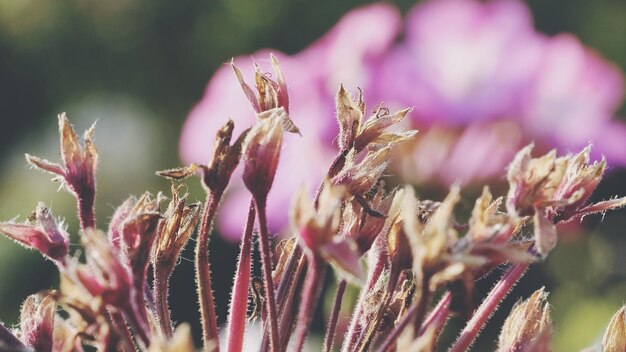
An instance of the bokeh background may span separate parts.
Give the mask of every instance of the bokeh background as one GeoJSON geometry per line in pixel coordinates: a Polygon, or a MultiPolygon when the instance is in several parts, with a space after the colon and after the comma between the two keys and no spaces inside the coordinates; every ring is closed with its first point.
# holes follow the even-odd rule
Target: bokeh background
{"type": "MultiPolygon", "coordinates": [[[[45,175],[28,169],[23,157],[25,152],[55,160],[59,158],[56,114],[66,111],[78,130],[84,130],[97,119],[96,142],[101,155],[98,179],[97,211],[100,225],[104,229],[115,207],[130,194],[168,190],[168,184],[154,175],[154,171],[179,165],[179,137],[185,118],[200,99],[213,72],[232,57],[252,53],[261,48],[274,48],[288,54],[297,53],[329,30],[344,13],[369,2],[359,1],[250,0],[176,1],[122,0],[112,1],[74,0],[43,1],[31,0],[0,0],[0,220],[24,219],[40,200],[51,206],[55,214],[63,216],[73,236],[72,243],[78,243],[73,200],[45,175]]],[[[545,264],[537,265],[519,284],[487,328],[476,350],[491,349],[508,306],[544,284],[549,292],[557,331],[554,340],[554,351],[574,351],[598,341],[611,316],[626,299],[626,211],[621,210],[602,217],[589,217],[580,228],[563,237],[558,247],[545,264]]],[[[538,31],[551,35],[567,31],[626,71],[626,2],[619,0],[586,1],[582,0],[528,1],[538,31]]],[[[52,264],[6,239],[0,237],[0,319],[9,325],[16,324],[21,301],[29,294],[58,285],[58,277],[52,264]]],[[[171,281],[174,320],[191,322],[198,336],[197,310],[194,302],[193,263],[183,258],[171,281]]],[[[215,287],[227,287],[231,283],[238,246],[214,236],[211,244],[215,287]]],[[[626,195],[626,171],[613,166],[597,193],[597,199],[605,199],[614,194],[626,195]]],[[[217,290],[219,316],[225,318],[228,290],[217,290]]],[[[411,8],[415,1],[388,1],[404,12],[411,8]]],[[[195,182],[188,182],[192,198],[202,199],[202,192],[195,182]]],[[[479,290],[487,291],[493,281],[488,278],[479,282],[479,290]]],[[[440,191],[422,190],[435,198],[441,195],[440,191]]],[[[616,115],[626,116],[623,105],[616,115]]],[[[473,202],[469,198],[464,205],[468,210],[473,202]]],[[[451,321],[451,331],[461,324],[451,321]]],[[[185,258],[192,258],[191,251],[186,251],[185,258]]]]}

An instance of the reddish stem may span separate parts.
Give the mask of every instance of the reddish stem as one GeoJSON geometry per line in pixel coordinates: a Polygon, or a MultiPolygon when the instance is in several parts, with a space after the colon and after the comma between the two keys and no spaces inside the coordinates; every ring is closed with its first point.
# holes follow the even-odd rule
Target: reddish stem
{"type": "Polygon", "coordinates": [[[81,195],[76,197],[79,217],[81,228],[84,231],[89,228],[95,228],[96,219],[95,215],[94,204],[94,197],[90,195],[81,195]]]}
{"type": "Polygon", "coordinates": [[[307,256],[309,265],[308,265],[304,287],[300,304],[299,312],[295,336],[294,351],[298,352],[302,351],[304,344],[312,319],[313,314],[315,310],[316,304],[320,294],[326,269],[324,261],[316,255],[307,256]]]}
{"type": "Polygon", "coordinates": [[[248,301],[248,295],[250,282],[251,260],[252,236],[253,228],[256,214],[253,201],[250,203],[247,221],[241,243],[240,253],[237,268],[233,289],[230,307],[230,312],[228,320],[228,352],[237,352],[243,350],[243,340],[245,332],[248,301]]]}
{"type": "Polygon", "coordinates": [[[449,352],[458,352],[467,351],[472,344],[491,315],[497,310],[500,303],[507,295],[511,289],[525,273],[530,264],[522,263],[513,266],[508,269],[499,281],[494,287],[468,322],[455,343],[449,350],[449,352]]]}
{"type": "Polygon", "coordinates": [[[335,332],[342,303],[343,296],[346,288],[347,283],[345,279],[341,279],[338,284],[334,303],[333,308],[325,338],[323,347],[323,351],[328,352],[332,351],[333,344],[334,340],[335,332]]]}
{"type": "Polygon", "coordinates": [[[266,216],[266,212],[265,199],[255,198],[255,206],[257,210],[260,232],[260,247],[265,293],[266,310],[268,314],[270,333],[271,350],[276,352],[281,351],[279,343],[279,335],[276,309],[275,296],[272,274],[273,265],[272,262],[272,256],[266,216]]]}
{"type": "Polygon", "coordinates": [[[217,320],[211,281],[211,273],[208,252],[209,237],[213,219],[215,215],[221,196],[221,194],[210,193],[207,197],[204,208],[202,218],[195,249],[195,264],[197,292],[200,308],[203,338],[205,349],[210,345],[214,346],[214,351],[219,351],[219,344],[217,324],[217,320]]]}
{"type": "Polygon", "coordinates": [[[169,272],[158,270],[156,264],[154,267],[154,278],[153,287],[156,310],[156,319],[158,323],[162,337],[171,338],[173,334],[173,326],[167,299],[169,292],[169,272]]]}
{"type": "Polygon", "coordinates": [[[435,308],[431,312],[428,316],[424,321],[419,329],[418,336],[421,336],[429,327],[434,326],[440,329],[448,318],[450,311],[450,307],[452,295],[448,290],[442,297],[435,308]]]}

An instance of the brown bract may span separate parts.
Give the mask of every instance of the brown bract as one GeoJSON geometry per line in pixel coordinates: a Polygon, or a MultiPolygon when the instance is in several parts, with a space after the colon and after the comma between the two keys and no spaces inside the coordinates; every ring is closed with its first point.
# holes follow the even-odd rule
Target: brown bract
{"type": "Polygon", "coordinates": [[[497,352],[518,352],[529,351],[545,352],[549,351],[549,339],[553,332],[549,305],[547,302],[547,294],[542,287],[533,293],[531,297],[522,302],[518,302],[514,307],[504,323],[499,339],[498,348],[497,352]]]}
{"type": "Polygon", "coordinates": [[[603,351],[608,352],[621,352],[626,350],[626,307],[622,307],[612,318],[607,328],[604,336],[602,342],[603,351]]]}

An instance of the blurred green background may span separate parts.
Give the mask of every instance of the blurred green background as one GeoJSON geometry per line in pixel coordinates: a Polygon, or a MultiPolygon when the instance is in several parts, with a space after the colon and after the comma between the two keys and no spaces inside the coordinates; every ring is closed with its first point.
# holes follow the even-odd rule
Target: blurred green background
{"type": "MultiPolygon", "coordinates": [[[[99,194],[97,205],[100,226],[104,228],[115,207],[129,195],[168,189],[167,183],[154,176],[154,170],[178,166],[178,135],[187,113],[201,97],[207,82],[217,67],[232,57],[268,47],[291,53],[297,52],[321,36],[348,10],[367,3],[363,1],[248,0],[176,1],[122,0],[112,1],[78,0],[0,0],[0,186],[0,219],[9,220],[19,215],[22,221],[40,200],[51,206],[55,214],[64,216],[71,232],[75,235],[77,230],[73,201],[69,194],[57,191],[58,186],[48,182],[48,176],[27,169],[23,156],[25,152],[55,160],[59,159],[56,114],[65,111],[80,132],[97,119],[96,142],[101,155],[98,178],[99,194]]],[[[554,351],[577,350],[598,340],[610,317],[626,299],[626,211],[606,215],[602,224],[599,217],[589,219],[584,223],[592,234],[563,240],[545,265],[538,266],[520,283],[488,327],[476,350],[487,349],[497,336],[499,326],[511,303],[545,284],[550,292],[557,332],[554,339],[554,351]]],[[[529,1],[538,30],[551,34],[570,32],[626,71],[626,2],[622,0],[587,1],[583,0],[529,1]]],[[[0,237],[0,319],[10,325],[16,323],[21,302],[28,294],[57,285],[58,278],[52,264],[6,239],[0,237]]],[[[172,286],[175,321],[191,321],[198,329],[191,262],[182,260],[173,277],[172,286]]],[[[224,285],[230,285],[237,247],[213,238],[214,281],[224,285]]],[[[614,194],[626,195],[626,171],[613,170],[598,192],[598,200],[614,194]]],[[[218,313],[225,318],[228,290],[218,290],[218,313]]],[[[410,8],[414,1],[393,1],[403,12],[410,8]]],[[[189,182],[194,198],[203,198],[200,189],[189,182]]],[[[489,290],[492,280],[484,280],[479,283],[480,290],[489,290]]]]}

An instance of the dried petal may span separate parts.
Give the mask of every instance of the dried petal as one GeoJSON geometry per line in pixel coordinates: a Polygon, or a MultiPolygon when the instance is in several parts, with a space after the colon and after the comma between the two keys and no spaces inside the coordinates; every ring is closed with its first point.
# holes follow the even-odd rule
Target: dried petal
{"type": "Polygon", "coordinates": [[[22,305],[20,321],[21,339],[25,345],[37,351],[52,351],[55,320],[56,303],[54,299],[51,295],[44,293],[39,293],[28,297],[22,305]]]}
{"type": "Polygon", "coordinates": [[[604,336],[602,342],[603,352],[620,352],[626,350],[626,306],[620,309],[612,318],[607,328],[604,336]]]}
{"type": "Polygon", "coordinates": [[[552,333],[552,325],[549,306],[547,302],[547,295],[542,288],[534,292],[532,296],[523,302],[518,302],[514,307],[503,325],[499,340],[498,352],[504,352],[529,351],[527,348],[537,342],[537,340],[546,341],[545,334],[549,337],[552,333]]]}

